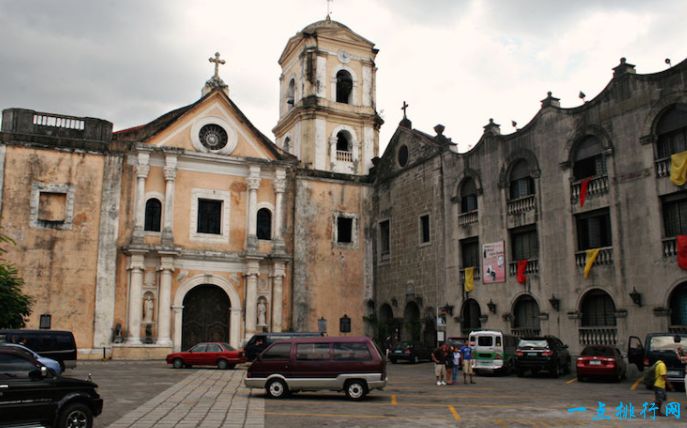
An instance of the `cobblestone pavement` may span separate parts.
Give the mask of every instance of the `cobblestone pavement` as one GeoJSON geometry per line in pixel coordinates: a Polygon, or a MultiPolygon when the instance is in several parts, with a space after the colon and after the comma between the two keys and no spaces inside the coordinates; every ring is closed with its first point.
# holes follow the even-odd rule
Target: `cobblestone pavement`
{"type": "Polygon", "coordinates": [[[206,370],[197,370],[192,374],[110,425],[110,428],[183,428],[187,427],[212,428],[226,427],[235,428],[241,427],[252,428],[264,428],[264,400],[253,398],[250,389],[244,387],[242,381],[246,372],[242,370],[234,370],[222,371],[210,369],[206,370]]]}

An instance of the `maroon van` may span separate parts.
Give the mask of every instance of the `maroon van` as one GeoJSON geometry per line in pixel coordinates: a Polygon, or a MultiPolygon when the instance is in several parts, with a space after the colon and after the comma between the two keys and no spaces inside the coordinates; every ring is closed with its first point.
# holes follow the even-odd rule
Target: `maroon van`
{"type": "Polygon", "coordinates": [[[262,353],[249,368],[245,381],[245,386],[253,388],[265,388],[267,395],[272,398],[283,398],[290,392],[326,390],[344,391],[351,400],[362,400],[370,390],[385,388],[387,380],[385,360],[381,352],[368,337],[303,337],[275,342],[262,353]]]}

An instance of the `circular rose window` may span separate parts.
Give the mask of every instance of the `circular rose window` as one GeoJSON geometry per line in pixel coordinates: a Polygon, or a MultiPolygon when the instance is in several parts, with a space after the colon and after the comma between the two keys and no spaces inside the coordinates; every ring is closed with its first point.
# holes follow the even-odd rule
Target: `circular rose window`
{"type": "Polygon", "coordinates": [[[227,133],[221,126],[213,124],[209,124],[202,127],[199,132],[199,139],[203,146],[211,150],[217,150],[221,149],[227,145],[228,139],[227,133]]]}

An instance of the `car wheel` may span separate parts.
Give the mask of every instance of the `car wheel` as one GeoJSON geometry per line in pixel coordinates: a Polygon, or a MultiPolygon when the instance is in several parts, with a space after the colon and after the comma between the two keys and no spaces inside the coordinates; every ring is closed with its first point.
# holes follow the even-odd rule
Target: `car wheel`
{"type": "Polygon", "coordinates": [[[183,368],[184,366],[183,360],[179,358],[175,358],[173,362],[173,367],[179,369],[183,368]]]}
{"type": "Polygon", "coordinates": [[[413,355],[412,362],[413,364],[417,364],[419,361],[419,359],[417,355],[415,355],[414,357],[413,355]]]}
{"type": "Polygon", "coordinates": [[[93,425],[93,417],[90,408],[84,404],[80,403],[73,403],[66,406],[64,410],[60,414],[58,426],[60,428],[91,428],[93,425]]]}
{"type": "Polygon", "coordinates": [[[367,393],[367,386],[364,381],[356,380],[351,380],[346,385],[345,392],[347,397],[352,400],[357,401],[364,399],[367,393]]]}
{"type": "Polygon", "coordinates": [[[267,395],[271,398],[277,399],[285,397],[288,393],[288,388],[286,384],[283,380],[279,379],[273,379],[267,383],[266,388],[267,395]]]}
{"type": "Polygon", "coordinates": [[[219,360],[217,363],[217,368],[220,370],[225,370],[228,368],[228,364],[226,360],[219,360]]]}
{"type": "Polygon", "coordinates": [[[560,366],[557,364],[555,364],[554,367],[551,368],[551,377],[555,378],[559,378],[561,373],[560,366]]]}

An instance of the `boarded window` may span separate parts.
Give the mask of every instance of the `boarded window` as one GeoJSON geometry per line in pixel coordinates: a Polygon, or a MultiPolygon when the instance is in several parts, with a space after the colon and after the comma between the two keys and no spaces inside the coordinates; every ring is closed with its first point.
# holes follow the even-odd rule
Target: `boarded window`
{"type": "Polygon", "coordinates": [[[62,223],[66,221],[67,201],[67,193],[51,192],[40,192],[39,199],[38,220],[40,221],[54,223],[62,223]]]}
{"type": "Polygon", "coordinates": [[[337,217],[337,243],[352,243],[353,229],[353,218],[347,217],[337,217]]]}
{"type": "Polygon", "coordinates": [[[202,199],[198,199],[197,233],[217,234],[221,234],[221,230],[222,208],[223,202],[220,200],[202,199]]]}
{"type": "Polygon", "coordinates": [[[145,214],[144,231],[152,231],[159,232],[161,228],[161,212],[162,208],[161,203],[158,199],[153,198],[146,201],[145,214]]]}

